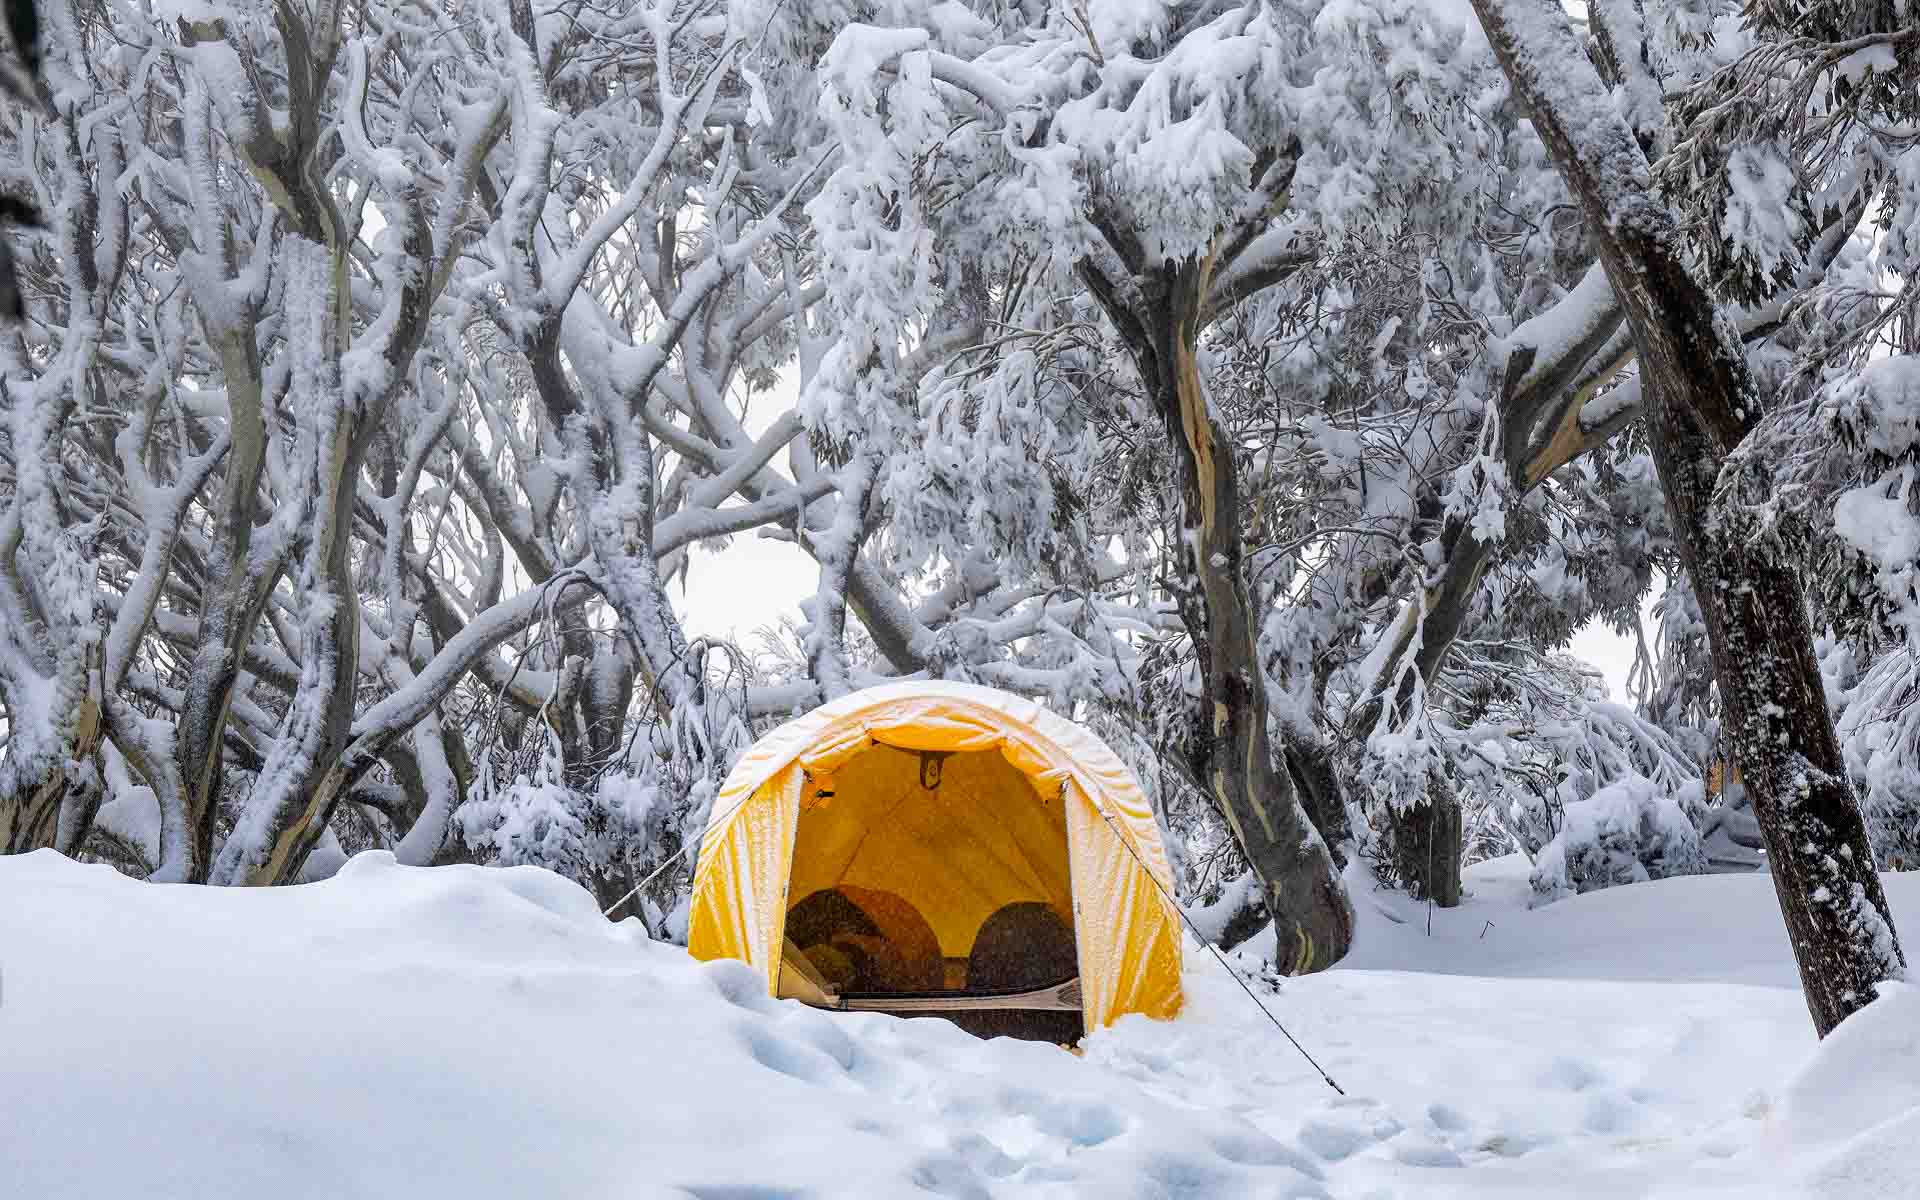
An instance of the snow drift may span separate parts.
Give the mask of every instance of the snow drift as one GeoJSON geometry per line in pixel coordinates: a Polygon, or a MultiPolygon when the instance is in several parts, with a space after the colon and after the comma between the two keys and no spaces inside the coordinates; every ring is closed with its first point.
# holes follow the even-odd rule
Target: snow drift
{"type": "MultiPolygon", "coordinates": [[[[1633,885],[1527,912],[1525,864],[1503,859],[1468,873],[1477,898],[1434,919],[1385,895],[1361,896],[1363,948],[1347,968],[1288,983],[1264,1000],[1350,1092],[1336,1097],[1274,1033],[1219,967],[1189,951],[1189,1013],[1173,1023],[1127,1018],[1073,1055],[1043,1044],[975,1040],[940,1021],[829,1015],[771,999],[743,965],[692,963],[679,948],[648,943],[636,922],[605,923],[584,890],[537,869],[403,868],[385,854],[360,855],[328,882],[274,890],[149,885],[42,852],[0,862],[0,1180],[18,1197],[624,1197],[1072,1196],[1913,1195],[1920,1157],[1920,993],[1898,985],[1816,1051],[1767,879],[1708,876],[1633,885]]],[[[1920,879],[1889,877],[1898,916],[1920,928],[1920,879]]]]}

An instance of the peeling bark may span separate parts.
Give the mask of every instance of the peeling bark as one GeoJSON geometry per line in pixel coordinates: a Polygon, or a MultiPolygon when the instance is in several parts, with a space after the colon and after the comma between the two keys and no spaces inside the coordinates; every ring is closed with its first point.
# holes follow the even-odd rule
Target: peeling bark
{"type": "Polygon", "coordinates": [[[370,414],[344,393],[339,368],[343,325],[332,311],[338,301],[341,269],[335,251],[289,234],[289,271],[299,285],[321,291],[289,325],[290,352],[296,356],[291,406],[304,416],[299,445],[306,537],[294,583],[301,602],[299,633],[301,672],[284,723],[237,824],[221,852],[212,876],[215,883],[269,885],[293,880],[323,835],[340,788],[326,786],[337,773],[327,769],[346,746],[353,716],[360,633],[359,608],[350,555],[356,485],[373,432],[370,414]]]}
{"type": "Polygon", "coordinates": [[[85,839],[101,801],[101,786],[94,758],[103,739],[103,718],[97,643],[85,654],[84,680],[70,718],[63,723],[67,750],[62,762],[53,763],[33,781],[0,797],[0,853],[15,854],[49,847],[71,855],[85,839]]]}
{"type": "MultiPolygon", "coordinates": [[[[1258,627],[1242,569],[1241,494],[1236,448],[1211,410],[1194,356],[1216,259],[1214,254],[1141,270],[1137,248],[1115,221],[1098,218],[1110,248],[1127,271],[1119,280],[1092,259],[1080,263],[1082,276],[1129,343],[1174,447],[1179,468],[1182,530],[1178,561],[1186,583],[1182,614],[1201,666],[1203,709],[1195,743],[1197,772],[1262,886],[1278,939],[1276,963],[1291,975],[1329,967],[1347,953],[1353,937],[1354,914],[1327,846],[1302,807],[1288,772],[1281,769],[1268,736],[1269,700],[1256,646],[1258,627]]],[[[1292,162],[1267,167],[1290,179],[1292,162]]]]}

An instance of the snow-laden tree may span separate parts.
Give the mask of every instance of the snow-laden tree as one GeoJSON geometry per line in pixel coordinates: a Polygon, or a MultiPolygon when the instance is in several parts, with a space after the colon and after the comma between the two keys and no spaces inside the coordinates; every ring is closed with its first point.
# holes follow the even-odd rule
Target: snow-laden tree
{"type": "MultiPolygon", "coordinates": [[[[904,558],[865,545],[892,514],[876,467],[920,442],[918,426],[833,426],[834,392],[810,385],[839,336],[807,211],[836,143],[814,106],[814,65],[763,11],[706,0],[627,0],[581,12],[566,4],[108,3],[50,5],[46,33],[50,104],[6,109],[0,180],[49,214],[49,234],[17,243],[29,317],[5,345],[0,688],[0,824],[8,848],[99,852],[156,878],[272,883],[328,872],[345,851],[384,845],[410,863],[461,857],[550,862],[613,895],[690,847],[719,779],[755,725],[876,677],[936,669],[1065,697],[1088,657],[1054,645],[1113,648],[1108,611],[1086,597],[994,578],[975,554],[963,589],[910,578],[904,558]],[[667,590],[694,549],[743,534],[785,537],[822,562],[803,669],[767,677],[738,648],[685,636],[667,590]]],[[[963,307],[943,314],[970,344],[979,325],[963,307]]],[[[669,909],[686,865],[648,899],[669,909]]]]}
{"type": "MultiPolygon", "coordinates": [[[[1281,968],[1324,967],[1351,938],[1345,856],[1436,904],[1457,902],[1464,856],[1524,849],[1548,894],[1699,867],[1705,770],[1751,735],[1752,708],[1704,666],[1724,652],[1725,598],[1688,587],[1708,509],[1676,507],[1659,372],[1725,362],[1759,404],[1696,466],[1706,487],[1785,468],[1754,529],[1808,547],[1839,531],[1813,610],[1850,658],[1827,655],[1848,768],[1868,788],[1871,846],[1888,861],[1902,843],[1914,739],[1903,732],[1911,555],[1878,514],[1905,495],[1913,440],[1903,432],[1911,333],[1899,29],[1869,25],[1794,40],[1773,16],[1742,32],[1725,5],[1595,6],[1585,44],[1550,4],[1521,31],[1572,48],[1560,87],[1619,129],[1701,284],[1699,364],[1651,336],[1661,317],[1616,289],[1623,251],[1554,132],[1466,10],[1347,1],[789,4],[768,0],[464,0],[454,3],[74,0],[48,9],[46,103],[5,110],[0,191],[48,214],[48,232],[15,241],[28,319],[0,349],[1,833],[9,850],[52,844],[163,878],[268,883],[324,874],[352,850],[551,865],[616,899],[667,867],[635,907],[668,931],[719,779],[758,727],[881,677],[958,676],[1043,698],[1102,729],[1154,791],[1192,897],[1230,942],[1275,918],[1281,968]],[[671,586],[734,536],[782,538],[819,564],[790,634],[756,653],[687,634],[671,586]],[[1611,703],[1557,649],[1595,619],[1638,635],[1641,597],[1664,578],[1661,624],[1637,675],[1641,710],[1611,703]]],[[[1761,772],[1754,811],[1767,819],[1779,780],[1761,772]]]]}
{"type": "Polygon", "coordinates": [[[926,439],[877,468],[891,519],[882,544],[954,594],[1015,575],[1090,595],[1123,580],[1146,607],[1088,622],[1125,631],[1112,656],[1128,692],[1104,691],[1102,647],[1081,645],[1090,702],[1129,708],[1178,768],[1181,792],[1211,796],[1282,925],[1281,959],[1300,970],[1337,958],[1349,935],[1330,847],[1347,836],[1349,801],[1379,815],[1388,852],[1415,889],[1446,903],[1458,897],[1458,746],[1439,736],[1445,674],[1500,676],[1504,648],[1477,655],[1459,640],[1480,621],[1489,648],[1560,641],[1596,611],[1631,612],[1653,569],[1645,453],[1545,486],[1637,416],[1637,391],[1610,388],[1629,343],[1591,250],[1554,213],[1566,200],[1540,146],[1516,120],[1492,59],[1469,24],[1419,7],[1196,3],[1033,8],[892,5],[861,23],[817,15],[827,111],[844,141],[843,155],[813,211],[844,330],[817,390],[852,427],[897,420],[926,439]],[[906,369],[935,314],[986,307],[986,339],[925,378],[906,369]],[[1169,598],[1191,658],[1129,660],[1126,650],[1165,643],[1169,598]],[[968,562],[967,526],[988,532],[997,563],[982,571],[968,562]],[[1564,514],[1579,508],[1626,518],[1600,530],[1580,530],[1564,514]],[[923,427],[904,400],[918,377],[923,427]],[[1487,573],[1500,548],[1515,552],[1505,572],[1487,573]]]}
{"type": "MultiPolygon", "coordinates": [[[[1752,797],[1816,1026],[1823,1035],[1872,998],[1874,982],[1901,974],[1904,963],[1827,708],[1797,563],[1790,541],[1765,521],[1777,487],[1777,451],[1744,446],[1768,408],[1731,307],[1714,296],[1690,256],[1676,210],[1656,188],[1650,155],[1686,164],[1686,148],[1660,155],[1674,140],[1663,109],[1642,99],[1665,94],[1647,51],[1643,11],[1626,3],[1593,7],[1601,51],[1590,59],[1554,0],[1473,0],[1496,54],[1587,218],[1637,360],[1648,433],[1679,550],[1705,623],[1723,710],[1722,732],[1752,797]],[[1617,80],[1611,94],[1600,69],[1617,80]]],[[[1736,291],[1743,257],[1760,245],[1762,278],[1799,265],[1782,254],[1782,243],[1803,242],[1822,225],[1774,215],[1776,223],[1751,240],[1737,224],[1698,239],[1730,250],[1736,291]]],[[[1847,170],[1832,182],[1831,207],[1858,218],[1862,178],[1847,170]]],[[[1714,153],[1733,152],[1735,188],[1751,180],[1737,146],[1720,141],[1714,153]]],[[[1788,35],[1773,12],[1755,14],[1762,34],[1788,35]]],[[[1712,129],[1711,119],[1694,113],[1682,130],[1700,137],[1712,129]]],[[[1801,253],[1799,260],[1819,271],[1820,255],[1801,253]]]]}
{"type": "Polygon", "coordinates": [[[1676,197],[1721,292],[1778,316],[1780,351],[1764,365],[1777,397],[1735,460],[1778,475],[1777,499],[1765,515],[1768,526],[1807,550],[1816,616],[1833,634],[1822,660],[1842,748],[1865,812],[1869,844],[1881,866],[1913,865],[1920,840],[1920,812],[1913,800],[1912,689],[1914,412],[1920,397],[1915,275],[1920,242],[1920,182],[1912,124],[1920,114],[1920,39],[1911,20],[1884,5],[1754,5],[1739,53],[1687,93],[1683,108],[1694,134],[1662,169],[1663,182],[1676,197]],[[1819,276],[1807,272],[1809,216],[1839,209],[1853,220],[1813,249],[1834,264],[1819,276]]]}
{"type": "MultiPolygon", "coordinates": [[[[616,5],[586,20],[541,17],[555,32],[542,60],[527,57],[528,8],[287,5],[53,6],[46,29],[52,110],[9,109],[7,182],[53,213],[51,237],[28,246],[22,264],[31,317],[8,345],[6,748],[0,794],[10,848],[84,845],[105,784],[118,839],[160,877],[260,883],[288,879],[350,825],[414,862],[462,853],[452,816],[490,767],[489,749],[535,718],[554,728],[577,786],[609,769],[671,785],[669,850],[744,734],[745,697],[709,704],[702,688],[725,672],[650,611],[668,613],[660,586],[696,540],[793,518],[802,491],[753,477],[799,428],[790,417],[754,445],[726,400],[765,387],[793,312],[818,296],[746,270],[774,227],[741,227],[690,191],[693,175],[738,187],[777,224],[808,172],[719,162],[753,139],[740,103],[739,38],[686,6],[616,5]],[[606,328],[631,327],[626,353],[640,353],[681,297],[700,320],[705,356],[640,395],[678,454],[676,475],[649,461],[653,440],[622,429],[614,475],[662,477],[671,496],[650,504],[643,485],[610,508],[592,421],[549,420],[559,314],[571,305],[600,340],[564,368],[559,405],[615,357],[606,328]],[[690,209],[696,228],[633,273],[664,206],[690,209]],[[644,738],[627,721],[636,667],[656,694],[644,738]]],[[[660,336],[654,371],[681,343],[660,336]]]]}

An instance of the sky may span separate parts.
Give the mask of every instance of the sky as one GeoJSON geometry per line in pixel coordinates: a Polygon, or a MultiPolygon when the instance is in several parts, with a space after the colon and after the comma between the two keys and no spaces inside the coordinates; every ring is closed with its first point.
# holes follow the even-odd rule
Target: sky
{"type": "Polygon", "coordinates": [[[1569,647],[1569,652],[1600,670],[1614,699],[1624,701],[1629,699],[1627,681],[1634,657],[1634,647],[1631,640],[1616,633],[1595,620],[1578,632],[1569,647]]]}
{"type": "Polygon", "coordinates": [[[793,543],[748,535],[735,536],[720,554],[694,549],[683,586],[678,579],[672,586],[672,600],[689,635],[727,638],[751,649],[753,631],[789,616],[799,620],[799,604],[817,585],[817,571],[810,557],[793,543]]]}
{"type": "MultiPolygon", "coordinates": [[[[725,550],[715,555],[695,550],[684,590],[676,580],[672,598],[689,634],[728,638],[751,650],[755,629],[773,625],[783,616],[799,617],[799,602],[815,588],[817,576],[810,557],[791,543],[746,535],[733,538],[725,550]]],[[[1633,643],[1595,621],[1577,634],[1568,650],[1600,670],[1615,700],[1627,699],[1626,681],[1633,659],[1633,643]]]]}

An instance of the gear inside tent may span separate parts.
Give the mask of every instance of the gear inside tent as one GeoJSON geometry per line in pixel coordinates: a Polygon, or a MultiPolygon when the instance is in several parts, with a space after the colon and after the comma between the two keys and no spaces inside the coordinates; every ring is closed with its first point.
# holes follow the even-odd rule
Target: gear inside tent
{"type": "Polygon", "coordinates": [[[696,958],[739,958],[763,970],[770,993],[827,1008],[942,1016],[974,1032],[1069,1042],[1128,1013],[1171,1018],[1181,1007],[1179,921],[1158,826],[1133,774],[1096,735],[1030,700],[969,684],[917,680],[854,692],[791,721],[759,740],[734,768],[720,794],[699,850],[688,946],[696,958]]]}

